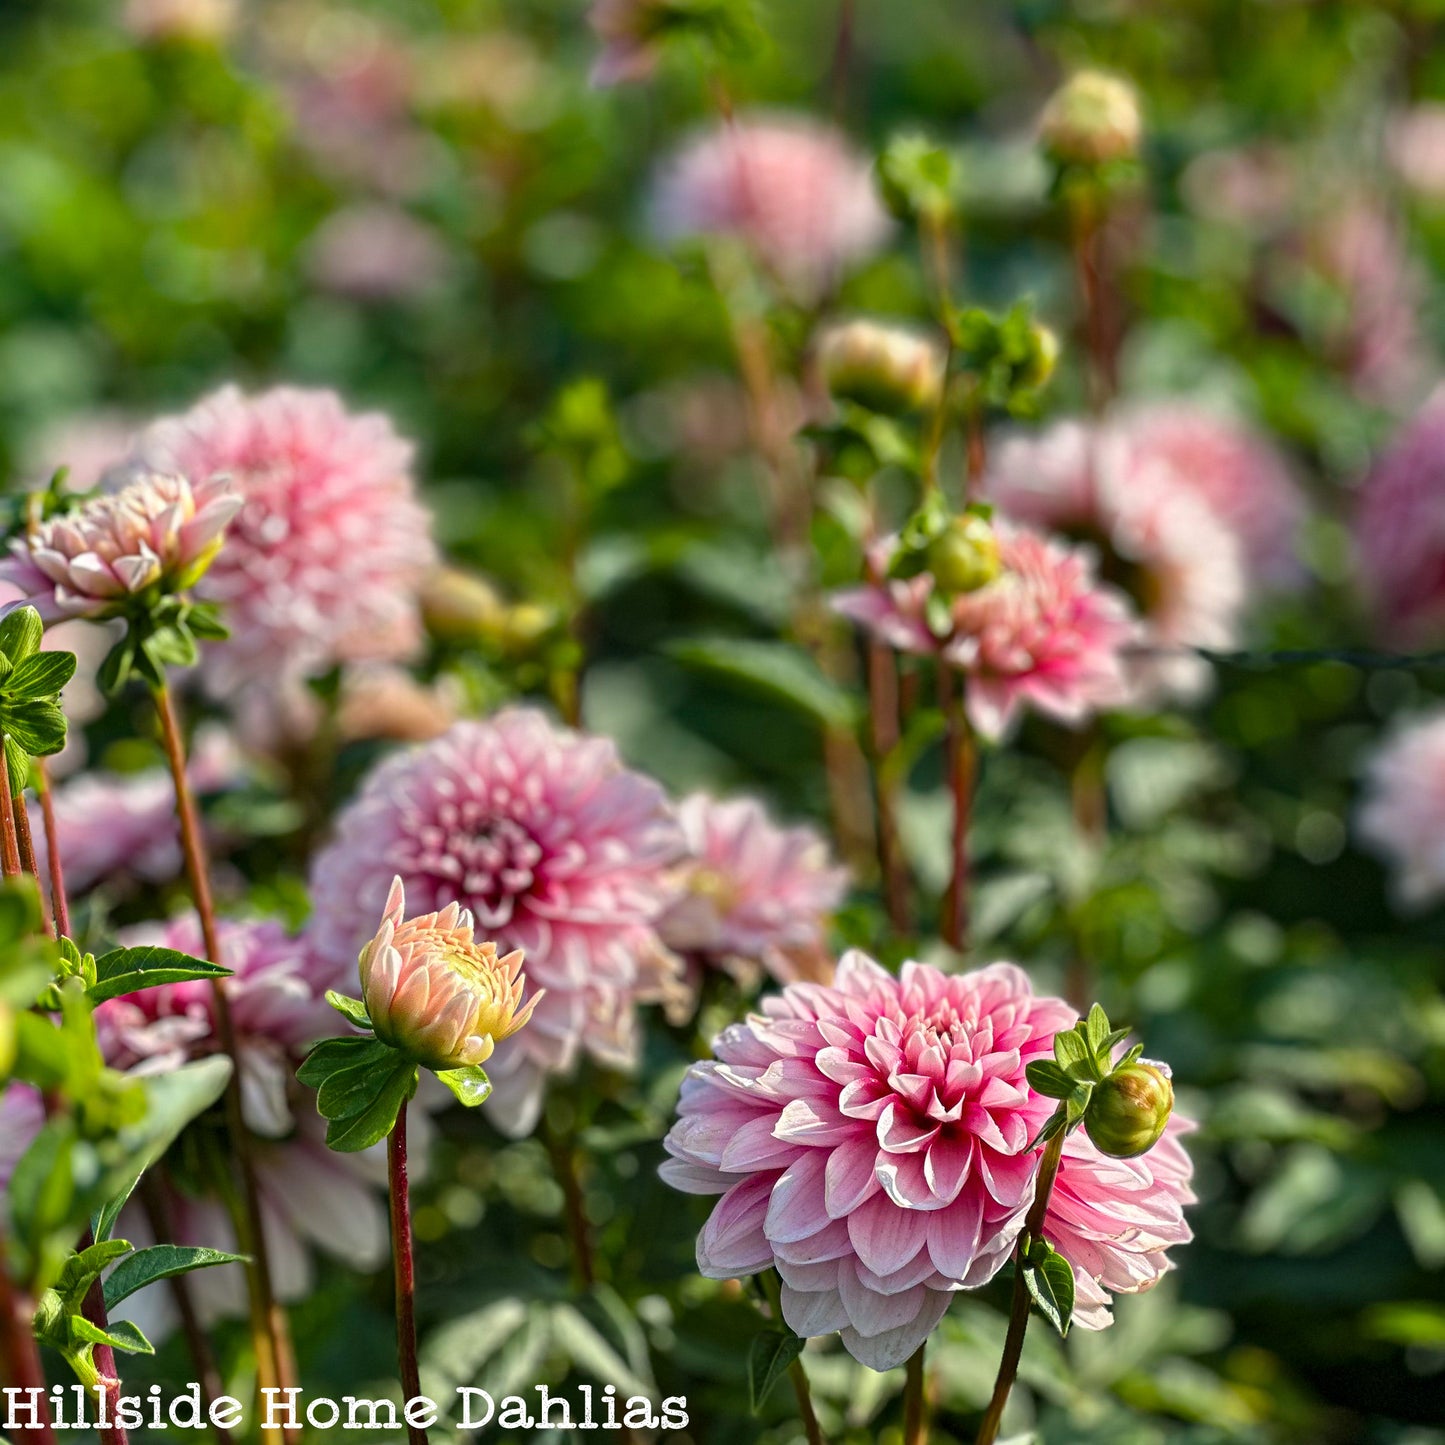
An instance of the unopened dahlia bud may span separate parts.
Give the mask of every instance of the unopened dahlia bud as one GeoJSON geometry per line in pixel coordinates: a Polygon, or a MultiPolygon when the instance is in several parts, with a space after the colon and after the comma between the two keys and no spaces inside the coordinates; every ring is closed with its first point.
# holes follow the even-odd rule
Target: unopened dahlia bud
{"type": "Polygon", "coordinates": [[[951,519],[943,531],[929,543],[927,555],[928,568],[938,588],[950,597],[976,591],[998,578],[1001,568],[999,543],[992,524],[978,513],[965,513],[951,519]]]}
{"type": "Polygon", "coordinates": [[[1057,335],[1051,328],[1036,322],[1031,329],[1029,357],[1018,376],[1019,385],[1025,389],[1039,390],[1048,384],[1053,375],[1060,352],[1060,345],[1057,335]]]}
{"type": "Polygon", "coordinates": [[[1096,165],[1136,157],[1141,140],[1142,122],[1138,95],[1131,83],[1100,71],[1087,70],[1076,73],[1055,92],[1045,107],[1040,120],[1040,139],[1054,160],[1064,165],[1096,165]]]}
{"type": "Polygon", "coordinates": [[[828,389],[836,399],[852,401],[873,411],[891,415],[927,410],[937,405],[942,393],[945,365],[943,351],[933,340],[905,327],[887,325],[870,320],[860,319],[836,324],[825,331],[819,343],[819,360],[828,389]]]}
{"type": "Polygon", "coordinates": [[[360,954],[359,967],[364,1002],[376,1036],[429,1069],[444,1071],[480,1064],[490,1057],[496,1044],[524,1027],[542,994],[539,990],[522,1006],[525,983],[520,949],[499,959],[495,943],[474,942],[472,914],[453,902],[441,911],[404,920],[404,888],[400,878],[392,880],[381,928],[360,954]]]}
{"type": "Polygon", "coordinates": [[[1093,1143],[1104,1153],[1119,1158],[1131,1158],[1150,1150],[1162,1136],[1173,1109],[1174,1094],[1167,1066],[1141,1059],[1116,1069],[1094,1088],[1085,1115],[1085,1129],[1093,1143]]]}
{"type": "Polygon", "coordinates": [[[425,626],[433,636],[446,641],[468,642],[492,632],[499,626],[505,607],[503,600],[491,583],[481,576],[453,567],[442,567],[433,571],[424,582],[420,599],[425,626]]]}

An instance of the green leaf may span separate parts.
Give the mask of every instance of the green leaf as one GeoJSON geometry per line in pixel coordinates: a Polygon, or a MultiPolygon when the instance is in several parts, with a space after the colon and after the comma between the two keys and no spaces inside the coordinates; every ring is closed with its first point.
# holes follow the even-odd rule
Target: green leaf
{"type": "Polygon", "coordinates": [[[58,702],[47,698],[28,698],[21,701],[12,702],[6,710],[4,724],[6,735],[20,745],[30,757],[47,756],[59,752],[65,745],[68,722],[58,702]]]}
{"type": "Polygon", "coordinates": [[[111,1322],[107,1329],[102,1329],[80,1315],[70,1315],[68,1322],[69,1330],[72,1340],[78,1340],[90,1345],[105,1344],[128,1353],[145,1354],[155,1354],[154,1347],[139,1326],[128,1320],[111,1322]]]}
{"type": "Polygon", "coordinates": [[[317,1090],[334,1074],[352,1069],[360,1064],[380,1062],[391,1050],[378,1039],[353,1036],[344,1036],[322,1040],[315,1044],[297,1071],[298,1081],[317,1090]]]}
{"type": "Polygon", "coordinates": [[[857,721],[857,705],[848,691],[827,678],[808,654],[786,643],[745,639],[717,638],[674,644],[668,651],[682,664],[728,677],[790,705],[830,728],[850,729],[857,721]]]}
{"type": "Polygon", "coordinates": [[[1024,1280],[1034,1304],[1062,1336],[1067,1335],[1074,1307],[1075,1285],[1072,1267],[1046,1240],[1036,1239],[1031,1243],[1023,1263],[1024,1280]]]}
{"type": "Polygon", "coordinates": [[[137,1173],[94,1213],[92,1220],[92,1236],[98,1242],[104,1242],[110,1238],[119,1215],[141,1181],[142,1175],[137,1173]]]}
{"type": "Polygon", "coordinates": [[[369,1031],[373,1028],[364,1002],[341,993],[335,990],[327,990],[325,996],[327,1003],[357,1027],[369,1031]]]}
{"type": "MultiPolygon", "coordinates": [[[[0,946],[15,944],[33,935],[39,929],[41,914],[38,888],[35,878],[28,876],[3,880],[0,884],[0,946]]],[[[7,956],[2,967],[8,970],[12,962],[7,956]]]]}
{"type": "Polygon", "coordinates": [[[145,988],[190,980],[223,978],[230,975],[231,970],[173,949],[154,946],[114,949],[96,960],[96,984],[87,991],[90,1002],[97,1003],[145,988]]]}
{"type": "Polygon", "coordinates": [[[1037,1092],[1051,1098],[1066,1099],[1078,1085],[1053,1060],[1033,1060],[1026,1067],[1026,1074],[1029,1085],[1037,1092]]]}
{"type": "Polygon", "coordinates": [[[1067,1115],[1065,1110],[1061,1109],[1055,1111],[1043,1125],[1036,1136],[1027,1144],[1024,1152],[1030,1152],[1048,1141],[1066,1127],[1067,1115]]]}
{"type": "Polygon", "coordinates": [[[75,1120],[66,1114],[47,1121],[21,1156],[12,1173],[7,1190],[9,1222],[17,1237],[37,1256],[43,1253],[48,1237],[65,1225],[69,1217],[75,1192],[74,1168],[78,1135],[75,1120]]]}
{"type": "Polygon", "coordinates": [[[1085,1040],[1074,1028],[1057,1033],[1054,1039],[1054,1053],[1058,1066],[1076,1079],[1092,1075],[1092,1060],[1085,1040]]]}
{"type": "Polygon", "coordinates": [[[98,1242],[73,1255],[66,1262],[54,1286],[66,1306],[72,1309],[79,1309],[91,1285],[110,1264],[132,1252],[133,1247],[128,1241],[112,1239],[98,1242]]]}
{"type": "Polygon", "coordinates": [[[352,1062],[346,1067],[332,1070],[317,1088],[317,1109],[321,1116],[331,1120],[346,1119],[361,1113],[370,1107],[387,1084],[388,1079],[398,1060],[405,1058],[388,1045],[376,1039],[363,1039],[363,1048],[351,1051],[352,1062]]]}
{"type": "Polygon", "coordinates": [[[394,1065],[390,1072],[382,1076],[382,1082],[370,1104],[359,1113],[328,1122],[326,1145],[339,1152],[356,1152],[368,1148],[384,1139],[392,1130],[399,1110],[415,1090],[418,1074],[417,1065],[393,1052],[394,1065]]]}
{"type": "Polygon", "coordinates": [[[52,651],[33,654],[17,664],[4,682],[5,691],[15,697],[40,698],[54,698],[70,680],[76,669],[77,660],[73,653],[62,651],[52,651]]]}
{"type": "Polygon", "coordinates": [[[749,1392],[752,1412],[758,1413],[773,1388],[802,1353],[804,1341],[789,1330],[769,1328],[754,1336],[749,1348],[748,1363],[749,1392]]]}
{"type": "Polygon", "coordinates": [[[1097,1053],[1110,1031],[1108,1017],[1101,1005],[1096,1002],[1090,1008],[1085,1025],[1087,1041],[1091,1049],[1097,1053]]]}
{"type": "Polygon", "coordinates": [[[133,632],[129,628],[124,636],[119,640],[106,656],[97,672],[97,684],[104,696],[113,697],[121,691],[134,673],[137,645],[133,632]]]}
{"type": "Polygon", "coordinates": [[[44,627],[38,612],[34,606],[26,604],[15,607],[0,620],[0,651],[12,665],[17,665],[37,652],[41,644],[44,627]]]}
{"type": "Polygon", "coordinates": [[[245,1263],[246,1257],[209,1248],[161,1244],[135,1252],[115,1267],[103,1286],[104,1300],[108,1310],[152,1282],[185,1274],[199,1269],[234,1263],[245,1263]]]}
{"type": "Polygon", "coordinates": [[[436,1076],[454,1095],[464,1107],[477,1107],[489,1097],[492,1089],[488,1076],[480,1066],[473,1065],[457,1069],[437,1072],[436,1076]]]}

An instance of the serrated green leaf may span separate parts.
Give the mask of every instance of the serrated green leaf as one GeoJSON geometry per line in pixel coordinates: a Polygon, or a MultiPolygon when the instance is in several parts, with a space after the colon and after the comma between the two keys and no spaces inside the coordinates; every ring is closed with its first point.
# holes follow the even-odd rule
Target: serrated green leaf
{"type": "Polygon", "coordinates": [[[334,1074],[352,1069],[360,1065],[383,1061],[386,1055],[396,1052],[374,1037],[343,1036],[323,1040],[314,1045],[297,1071],[297,1078],[305,1085],[318,1089],[334,1074]]]}
{"type": "Polygon", "coordinates": [[[209,1248],[161,1244],[134,1252],[117,1265],[103,1285],[104,1300],[108,1310],[152,1282],[185,1274],[200,1269],[235,1263],[245,1263],[246,1257],[209,1248]]]}
{"type": "Polygon", "coordinates": [[[93,1004],[149,987],[198,979],[216,979],[230,976],[231,970],[173,949],[152,946],[113,949],[96,960],[96,983],[86,993],[93,1004]]]}
{"type": "Polygon", "coordinates": [[[1067,1335],[1074,1307],[1075,1285],[1072,1267],[1046,1240],[1033,1240],[1023,1264],[1024,1280],[1034,1304],[1062,1336],[1067,1335]]]}
{"type": "Polygon", "coordinates": [[[38,698],[54,698],[71,679],[76,669],[77,660],[73,653],[58,650],[35,653],[16,664],[4,682],[5,691],[15,697],[38,698]]]}
{"type": "Polygon", "coordinates": [[[754,1414],[758,1413],[773,1388],[799,1357],[805,1342],[790,1330],[768,1328],[754,1336],[749,1348],[748,1373],[751,1408],[754,1414]]]}
{"type": "Polygon", "coordinates": [[[480,1066],[473,1065],[457,1069],[437,1072],[436,1076],[453,1094],[464,1107],[477,1107],[489,1097],[492,1091],[492,1086],[486,1073],[480,1066]]]}
{"type": "Polygon", "coordinates": [[[137,1354],[155,1354],[154,1347],[139,1326],[128,1320],[114,1321],[104,1330],[80,1315],[71,1315],[67,1323],[72,1339],[81,1341],[87,1344],[108,1344],[114,1349],[137,1354]]]}
{"type": "Polygon", "coordinates": [[[392,1051],[395,1064],[382,1078],[382,1082],[368,1106],[356,1114],[329,1121],[326,1137],[327,1146],[339,1152],[357,1152],[377,1144],[390,1133],[402,1105],[411,1097],[417,1082],[417,1065],[392,1051]]]}
{"type": "Polygon", "coordinates": [[[357,1027],[369,1031],[373,1028],[364,1001],[342,994],[335,990],[326,990],[325,999],[331,1007],[340,1013],[357,1027]]]}
{"type": "Polygon", "coordinates": [[[364,1048],[351,1050],[351,1062],[345,1067],[332,1070],[317,1087],[317,1109],[321,1116],[330,1120],[342,1120],[360,1114],[372,1106],[381,1091],[386,1087],[389,1076],[403,1057],[385,1043],[374,1039],[361,1040],[364,1048]]]}

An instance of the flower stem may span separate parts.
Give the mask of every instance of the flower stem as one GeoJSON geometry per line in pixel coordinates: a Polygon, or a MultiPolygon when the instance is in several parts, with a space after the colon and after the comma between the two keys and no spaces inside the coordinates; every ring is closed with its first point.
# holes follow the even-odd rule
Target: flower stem
{"type": "Polygon", "coordinates": [[[589,1223],[586,1216],[584,1195],[577,1167],[576,1151],[571,1142],[560,1137],[550,1121],[544,1118],[543,1129],[556,1180],[563,1193],[564,1212],[569,1236],[575,1283],[580,1290],[590,1291],[596,1281],[596,1268],[589,1223]]]}
{"type": "Polygon", "coordinates": [[[926,1445],[928,1437],[924,1364],[926,1340],[907,1361],[904,1404],[904,1422],[903,1445],[926,1445]]]}
{"type": "MultiPolygon", "coordinates": [[[[23,792],[17,798],[12,799],[11,810],[15,823],[18,848],[22,871],[36,878],[39,885],[39,872],[34,847],[26,801],[23,792]]],[[[44,925],[52,937],[59,937],[43,885],[38,889],[44,925]]]]}
{"type": "MultiPolygon", "coordinates": [[[[228,1130],[241,1185],[241,1208],[237,1216],[240,1251],[251,1256],[246,1268],[252,1341],[256,1359],[258,1389],[291,1387],[296,1382],[285,1313],[274,1297],[259,1193],[241,1096],[241,1059],[229,1002],[221,979],[212,981],[212,998],[218,1036],[232,1067],[225,1097],[228,1130]]],[[[171,689],[166,684],[152,690],[173,782],[185,865],[208,957],[219,964],[222,956],[203,837],[187,773],[185,747],[171,689]]]]}
{"type": "Polygon", "coordinates": [[[42,757],[35,760],[38,796],[41,804],[43,825],[47,848],[47,857],[52,910],[59,936],[69,937],[71,929],[57,825],[46,759],[42,757]]]}
{"type": "MultiPolygon", "coordinates": [[[[117,1422],[121,1395],[121,1384],[112,1347],[105,1343],[96,1343],[92,1353],[92,1359],[100,1377],[99,1384],[104,1388],[106,1399],[106,1415],[111,1423],[108,1427],[98,1430],[102,1445],[130,1445],[127,1430],[117,1422]]],[[[97,1278],[92,1283],[82,1303],[82,1313],[88,1321],[103,1331],[108,1330],[109,1324],[101,1283],[97,1278]]],[[[95,1241],[91,1230],[87,1228],[78,1247],[83,1251],[95,1241]]]]}
{"type": "Polygon", "coordinates": [[[1089,359],[1089,388],[1091,404],[1096,412],[1104,409],[1117,387],[1116,364],[1111,336],[1111,322],[1106,310],[1108,295],[1104,266],[1104,221],[1100,203],[1089,197],[1079,197],[1070,206],[1072,243],[1077,283],[1084,311],[1085,340],[1089,359]]]}
{"type": "MultiPolygon", "coordinates": [[[[0,756],[0,766],[6,769],[3,786],[0,790],[3,800],[0,804],[0,857],[0,866],[5,877],[16,877],[21,874],[22,868],[19,851],[15,809],[10,787],[8,765],[0,756]]],[[[0,752],[3,752],[3,738],[0,738],[0,752]]]]}
{"type": "Polygon", "coordinates": [[[7,1384],[20,1390],[36,1390],[38,1425],[26,1432],[39,1445],[56,1445],[50,1419],[44,1374],[32,1329],[33,1306],[12,1282],[4,1262],[8,1256],[7,1242],[0,1230],[0,1359],[7,1384]]]}
{"type": "MultiPolygon", "coordinates": [[[[826,1445],[826,1439],[822,1432],[813,1406],[807,1373],[800,1357],[794,1359],[788,1369],[808,1445],[826,1445]]],[[[785,1328],[781,1302],[780,1282],[774,1270],[768,1268],[758,1277],[767,1296],[774,1322],[781,1328],[785,1328]]]]}
{"type": "MultiPolygon", "coordinates": [[[[976,1438],[975,1445],[991,1445],[996,1440],[1011,1389],[1016,1377],[1030,1312],[1030,1300],[1024,1276],[1022,1249],[1015,1246],[1015,1271],[1008,1331],[993,1394],[976,1438]]],[[[1060,1130],[1047,1142],[1037,1182],[1034,1201],[1026,1218],[1024,1235],[1031,1238],[1040,1236],[1046,1218],[1050,1196],[1059,1166],[1066,1131],[1060,1130]]]]}
{"type": "Polygon", "coordinates": [[[909,881],[899,833],[898,814],[898,780],[899,708],[897,661],[891,647],[871,639],[867,651],[868,688],[874,786],[877,817],[877,848],[886,909],[891,926],[900,934],[909,932],[909,881]]]}
{"type": "Polygon", "coordinates": [[[964,708],[964,678],[958,677],[958,689],[954,691],[952,670],[941,660],[938,666],[939,706],[946,720],[945,752],[949,787],[953,804],[950,878],[942,913],[941,933],[945,941],[958,952],[967,948],[969,924],[969,837],[976,766],[973,739],[964,708]]]}
{"type": "MultiPolygon", "coordinates": [[[[405,1402],[421,1396],[415,1318],[415,1277],[413,1238],[410,1206],[407,1149],[407,1103],[403,1101],[394,1126],[388,1138],[388,1166],[399,1371],[405,1402]]],[[[408,1423],[409,1445],[427,1445],[428,1435],[421,1427],[408,1423]]]]}

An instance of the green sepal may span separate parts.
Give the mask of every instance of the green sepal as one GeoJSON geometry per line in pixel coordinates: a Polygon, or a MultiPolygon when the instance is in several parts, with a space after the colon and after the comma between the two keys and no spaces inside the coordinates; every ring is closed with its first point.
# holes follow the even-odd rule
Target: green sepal
{"type": "Polygon", "coordinates": [[[478,1064],[450,1070],[437,1071],[436,1076],[453,1094],[464,1107],[477,1107],[489,1097],[492,1091],[492,1086],[486,1072],[478,1064]]]}
{"type": "Polygon", "coordinates": [[[329,1120],[326,1137],[327,1146],[339,1152],[358,1152],[377,1144],[391,1133],[401,1107],[414,1095],[418,1080],[418,1066],[404,1056],[392,1051],[393,1065],[389,1071],[377,1074],[375,1091],[370,1103],[363,1109],[346,1117],[329,1120]]]}
{"type": "Polygon", "coordinates": [[[346,1018],[356,1027],[369,1031],[373,1030],[373,1025],[363,1001],[343,994],[335,990],[327,990],[325,996],[327,1003],[346,1018]]]}
{"type": "Polygon", "coordinates": [[[37,653],[41,645],[44,627],[38,611],[33,605],[26,604],[15,607],[0,619],[0,652],[13,667],[37,653]]]}

